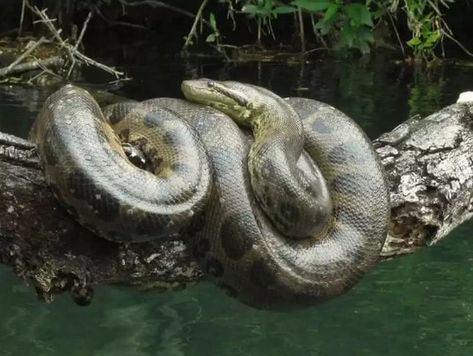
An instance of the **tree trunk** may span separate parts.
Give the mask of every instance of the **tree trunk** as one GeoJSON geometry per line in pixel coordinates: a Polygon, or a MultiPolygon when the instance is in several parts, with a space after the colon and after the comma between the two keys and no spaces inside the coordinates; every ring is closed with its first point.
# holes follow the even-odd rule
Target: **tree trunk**
{"type": "MultiPolygon", "coordinates": [[[[34,285],[38,294],[43,300],[51,301],[55,295],[69,290],[77,304],[86,304],[90,302],[94,286],[107,283],[125,283],[147,288],[159,288],[163,290],[182,288],[198,282],[203,278],[203,274],[184,242],[177,237],[161,242],[121,245],[98,238],[75,222],[57,203],[46,184],[32,143],[0,132],[0,261],[13,267],[16,274],[34,285]]],[[[454,228],[471,217],[473,209],[472,200],[473,188],[473,104],[454,104],[424,119],[412,118],[373,142],[385,168],[391,194],[391,224],[389,234],[380,257],[384,259],[413,252],[421,247],[430,246],[444,237],[454,228]]]]}

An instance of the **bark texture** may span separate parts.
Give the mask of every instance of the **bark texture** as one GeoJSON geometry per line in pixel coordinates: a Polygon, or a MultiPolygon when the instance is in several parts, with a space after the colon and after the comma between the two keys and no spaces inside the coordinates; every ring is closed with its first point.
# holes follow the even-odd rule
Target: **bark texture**
{"type": "MultiPolygon", "coordinates": [[[[94,285],[110,283],[125,283],[147,288],[159,288],[166,290],[185,287],[202,280],[203,274],[189,249],[179,237],[174,237],[165,242],[122,245],[102,240],[80,226],[59,206],[46,184],[37,159],[34,147],[30,142],[10,135],[0,133],[0,261],[13,267],[16,274],[32,284],[41,298],[46,301],[51,301],[55,295],[69,290],[77,304],[88,304],[92,298],[94,285]]],[[[412,118],[374,141],[374,145],[385,167],[391,193],[392,214],[390,232],[380,257],[380,260],[413,252],[419,248],[431,245],[443,238],[454,228],[471,217],[473,210],[473,104],[454,104],[424,119],[412,118]]]]}
{"type": "Polygon", "coordinates": [[[386,171],[391,194],[391,224],[389,236],[383,248],[382,257],[386,257],[413,252],[419,247],[430,246],[446,236],[453,229],[471,217],[473,212],[473,103],[464,103],[451,105],[423,119],[416,117],[407,121],[375,140],[374,144],[386,171]]]}

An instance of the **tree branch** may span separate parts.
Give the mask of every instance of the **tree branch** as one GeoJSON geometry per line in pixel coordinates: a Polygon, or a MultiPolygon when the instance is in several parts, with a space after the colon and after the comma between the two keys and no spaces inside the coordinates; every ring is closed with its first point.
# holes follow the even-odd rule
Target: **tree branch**
{"type": "MultiPolygon", "coordinates": [[[[76,223],[57,203],[45,182],[32,144],[17,137],[0,133],[0,227],[0,261],[13,267],[16,274],[33,284],[39,296],[48,302],[57,294],[69,290],[77,303],[86,304],[90,301],[94,287],[101,284],[123,283],[165,290],[179,288],[198,282],[203,278],[203,274],[186,245],[178,237],[162,242],[121,245],[100,239],[76,223]]],[[[473,104],[454,104],[424,119],[412,118],[373,142],[386,170],[391,193],[392,211],[390,232],[380,258],[384,259],[411,253],[422,247],[429,246],[443,238],[454,228],[473,215],[473,104]]]]}
{"type": "Polygon", "coordinates": [[[35,60],[24,63],[9,66],[4,68],[0,68],[0,77],[12,76],[32,71],[39,69],[48,68],[61,68],[64,64],[64,58],[57,56],[39,60],[35,60]]]}

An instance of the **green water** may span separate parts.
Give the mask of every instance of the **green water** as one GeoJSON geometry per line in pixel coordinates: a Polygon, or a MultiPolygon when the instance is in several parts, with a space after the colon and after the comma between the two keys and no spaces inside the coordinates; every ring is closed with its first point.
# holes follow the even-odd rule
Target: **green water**
{"type": "MultiPolygon", "coordinates": [[[[349,293],[332,301],[296,312],[271,312],[254,310],[230,298],[207,281],[189,289],[173,293],[139,292],[130,288],[110,286],[98,288],[92,304],[88,307],[77,307],[66,294],[48,306],[36,300],[32,287],[24,286],[7,267],[0,267],[0,355],[303,355],[473,355],[473,240],[469,238],[473,231],[473,222],[462,226],[435,247],[425,249],[409,256],[381,263],[375,268],[349,293]]],[[[473,68],[447,67],[427,73],[392,65],[383,57],[364,65],[351,61],[318,62],[299,66],[260,64],[225,66],[217,61],[203,61],[196,63],[183,63],[176,58],[159,55],[157,50],[143,51],[143,56],[135,55],[141,51],[136,47],[134,56],[128,57],[117,48],[114,57],[135,79],[119,90],[119,94],[139,99],[157,96],[179,96],[179,83],[184,77],[203,76],[222,79],[229,78],[267,86],[283,96],[301,95],[325,101],[341,109],[354,118],[373,138],[417,113],[426,115],[454,101],[460,91],[473,88],[473,68]]],[[[0,87],[0,130],[25,136],[39,105],[49,93],[33,89],[0,87]]],[[[101,81],[100,77],[89,75],[87,81],[101,81]]]]}

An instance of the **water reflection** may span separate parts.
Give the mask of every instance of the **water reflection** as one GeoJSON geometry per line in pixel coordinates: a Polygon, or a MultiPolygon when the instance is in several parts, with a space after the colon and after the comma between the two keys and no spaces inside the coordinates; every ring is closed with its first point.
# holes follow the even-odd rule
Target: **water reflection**
{"type": "Polygon", "coordinates": [[[105,287],[98,290],[96,299],[90,307],[82,308],[75,306],[66,296],[51,305],[37,304],[28,288],[24,287],[6,271],[2,272],[2,283],[5,287],[0,294],[2,308],[0,326],[0,343],[2,350],[24,355],[85,355],[255,355],[259,354],[290,355],[302,353],[335,355],[344,354],[377,355],[381,353],[390,355],[409,354],[409,350],[421,354],[466,354],[473,350],[472,283],[471,283],[473,243],[468,237],[473,229],[473,222],[458,229],[448,241],[410,256],[382,263],[348,294],[329,302],[307,309],[290,313],[260,311],[249,308],[228,297],[210,283],[203,283],[194,288],[170,294],[144,293],[125,288],[105,287]]]}

